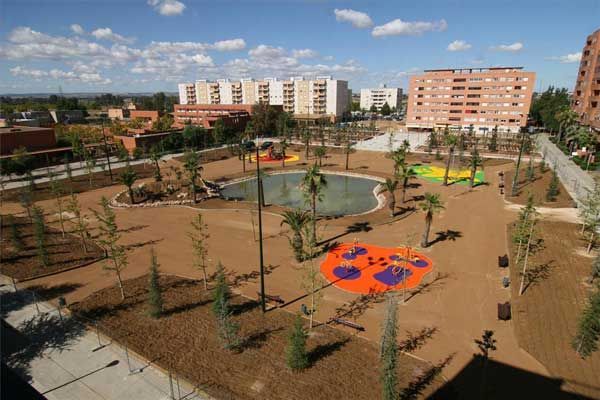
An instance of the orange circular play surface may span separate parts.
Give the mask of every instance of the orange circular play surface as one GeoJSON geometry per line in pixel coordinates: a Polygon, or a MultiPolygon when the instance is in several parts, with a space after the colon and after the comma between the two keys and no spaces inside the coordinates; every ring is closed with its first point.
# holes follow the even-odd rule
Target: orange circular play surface
{"type": "Polygon", "coordinates": [[[325,260],[321,265],[321,272],[327,280],[337,287],[350,292],[365,294],[379,293],[391,290],[396,290],[405,288],[409,289],[417,287],[425,275],[433,269],[433,263],[429,258],[407,247],[388,248],[358,243],[343,243],[330,250],[325,260]]]}
{"type": "MultiPolygon", "coordinates": [[[[273,157],[268,154],[260,154],[259,157],[259,161],[267,163],[272,162],[281,162],[282,160],[281,158],[277,158],[273,157]]],[[[295,155],[286,155],[285,157],[285,161],[288,162],[298,161],[299,160],[299,156],[295,155]]],[[[255,162],[256,158],[257,157],[253,155],[249,155],[251,162],[255,162]]]]}

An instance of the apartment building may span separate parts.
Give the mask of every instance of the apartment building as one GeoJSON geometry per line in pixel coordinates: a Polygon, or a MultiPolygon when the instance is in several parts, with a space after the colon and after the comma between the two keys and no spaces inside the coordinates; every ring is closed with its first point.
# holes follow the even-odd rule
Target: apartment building
{"type": "Polygon", "coordinates": [[[572,109],[579,114],[581,123],[600,131],[600,28],[593,33],[587,37],[583,50],[577,79],[572,97],[572,109]]]}
{"type": "Polygon", "coordinates": [[[382,87],[370,89],[361,89],[360,96],[360,108],[369,111],[374,105],[379,112],[383,106],[386,102],[390,108],[399,110],[401,106],[402,94],[402,89],[398,88],[387,88],[384,84],[382,87]]]}
{"type": "Polygon", "coordinates": [[[279,80],[275,78],[265,78],[261,80],[256,80],[248,78],[240,81],[231,81],[227,79],[219,79],[214,82],[199,80],[194,83],[181,83],[178,86],[181,105],[200,104],[216,104],[229,105],[242,104],[251,105],[259,103],[282,106],[284,110],[299,118],[316,119],[326,117],[334,119],[341,117],[348,109],[349,102],[347,81],[333,79],[329,76],[318,76],[314,79],[306,79],[302,77],[293,77],[286,80],[279,80]]]}
{"type": "Polygon", "coordinates": [[[410,77],[406,125],[410,128],[433,128],[449,126],[454,128],[467,129],[472,125],[476,132],[486,132],[497,126],[500,131],[517,132],[526,125],[535,82],[535,73],[524,71],[522,67],[492,67],[486,68],[445,69],[425,70],[423,74],[410,77]]]}

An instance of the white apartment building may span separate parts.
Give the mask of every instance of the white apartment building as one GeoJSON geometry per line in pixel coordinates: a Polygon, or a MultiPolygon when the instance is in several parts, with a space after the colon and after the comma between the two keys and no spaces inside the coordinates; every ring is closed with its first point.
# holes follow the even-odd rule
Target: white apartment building
{"type": "Polygon", "coordinates": [[[372,106],[376,107],[379,112],[386,102],[390,108],[394,108],[400,111],[402,98],[402,88],[387,88],[384,84],[382,87],[370,89],[361,89],[360,96],[360,105],[361,109],[370,110],[372,106]]]}
{"type": "Polygon", "coordinates": [[[275,78],[266,78],[259,80],[248,78],[237,81],[222,79],[212,82],[205,80],[198,80],[194,83],[182,83],[178,84],[180,104],[252,104],[263,103],[273,105],[281,105],[285,111],[295,115],[309,118],[323,116],[341,117],[348,110],[349,94],[347,81],[333,79],[329,76],[318,76],[313,79],[306,79],[302,77],[293,77],[286,80],[279,80],[275,78]]]}

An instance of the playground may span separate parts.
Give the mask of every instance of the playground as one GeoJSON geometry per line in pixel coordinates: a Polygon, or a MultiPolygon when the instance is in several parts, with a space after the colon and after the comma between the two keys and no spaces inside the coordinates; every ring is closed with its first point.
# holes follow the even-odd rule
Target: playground
{"type": "MultiPolygon", "coordinates": [[[[270,145],[266,150],[266,153],[259,154],[259,162],[270,163],[278,162],[281,163],[282,161],[289,162],[295,162],[300,160],[299,156],[294,154],[283,154],[274,150],[274,146],[270,145]]],[[[250,162],[256,162],[256,155],[252,153],[248,153],[248,158],[250,162]]]]}
{"type": "Polygon", "coordinates": [[[359,243],[357,238],[353,243],[343,243],[328,251],[325,261],[321,265],[321,271],[325,278],[335,286],[343,290],[354,293],[369,294],[381,293],[391,290],[412,289],[418,286],[426,275],[433,270],[433,264],[431,260],[410,247],[389,248],[359,243]]]}
{"type": "MultiPolygon", "coordinates": [[[[417,165],[412,167],[412,170],[420,177],[429,181],[439,183],[444,182],[445,168],[431,165],[417,165]]],[[[448,175],[448,183],[468,184],[471,176],[471,171],[467,169],[455,170],[457,169],[450,169],[448,175]]],[[[474,184],[477,185],[484,183],[484,171],[478,170],[475,174],[474,184]]]]}

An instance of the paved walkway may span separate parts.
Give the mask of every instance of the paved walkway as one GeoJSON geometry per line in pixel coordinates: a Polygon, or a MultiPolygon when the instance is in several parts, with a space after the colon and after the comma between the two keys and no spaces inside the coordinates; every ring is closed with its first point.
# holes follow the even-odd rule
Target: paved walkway
{"type": "Polygon", "coordinates": [[[22,375],[28,375],[32,386],[49,399],[97,400],[104,399],[209,399],[193,392],[191,386],[180,380],[179,387],[173,378],[173,398],[171,394],[169,376],[162,371],[132,356],[127,357],[123,348],[109,342],[108,338],[100,337],[100,343],[97,334],[88,330],[68,316],[59,317],[57,309],[48,303],[38,303],[39,314],[29,292],[21,291],[15,293],[12,285],[3,280],[4,285],[0,286],[0,296],[2,304],[2,315],[5,321],[27,338],[26,344],[13,355],[17,361],[16,371],[22,375]]]}

